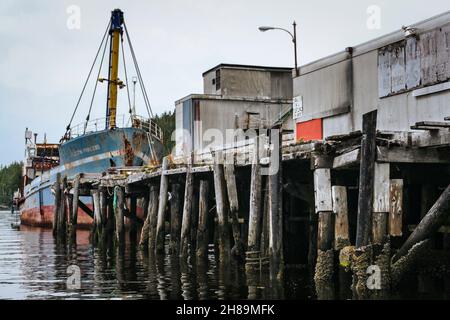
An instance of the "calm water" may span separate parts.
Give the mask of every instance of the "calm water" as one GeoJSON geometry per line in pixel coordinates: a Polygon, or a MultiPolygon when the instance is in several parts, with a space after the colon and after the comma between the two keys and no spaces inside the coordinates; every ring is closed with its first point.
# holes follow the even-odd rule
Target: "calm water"
{"type": "Polygon", "coordinates": [[[214,299],[251,299],[262,298],[271,299],[296,298],[307,299],[311,297],[309,283],[302,272],[287,272],[287,278],[297,279],[293,281],[287,280],[283,283],[269,281],[268,275],[258,273],[250,277],[246,277],[244,267],[233,264],[222,266],[215,261],[212,248],[207,264],[187,263],[180,264],[179,259],[168,255],[161,259],[150,257],[140,250],[132,250],[130,246],[120,253],[118,249],[102,250],[93,247],[89,242],[89,231],[79,230],[77,234],[77,245],[72,247],[56,244],[50,229],[21,227],[20,231],[11,229],[12,215],[8,212],[0,212],[0,299],[214,299]],[[71,265],[77,265],[81,271],[81,290],[67,289],[67,268],[71,265]]]}

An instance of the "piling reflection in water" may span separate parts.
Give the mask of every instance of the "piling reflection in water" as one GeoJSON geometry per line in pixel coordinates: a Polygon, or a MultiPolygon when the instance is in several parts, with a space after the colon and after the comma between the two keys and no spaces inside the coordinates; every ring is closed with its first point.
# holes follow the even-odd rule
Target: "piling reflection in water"
{"type": "MultiPolygon", "coordinates": [[[[244,266],[232,259],[226,264],[221,262],[216,258],[214,245],[210,244],[207,256],[203,258],[197,258],[195,254],[188,257],[186,261],[179,258],[177,253],[169,254],[168,245],[169,237],[166,238],[166,251],[164,255],[154,255],[130,245],[129,240],[125,246],[117,247],[108,239],[94,247],[90,241],[89,231],[77,230],[77,244],[71,245],[67,242],[55,242],[51,230],[25,227],[18,231],[10,229],[10,213],[0,213],[0,299],[188,299],[316,299],[315,290],[307,269],[287,268],[283,280],[271,277],[268,268],[247,272],[244,266]],[[68,277],[67,268],[71,265],[77,265],[81,271],[81,289],[68,289],[66,283],[68,277]]],[[[418,286],[411,282],[411,287],[406,288],[407,294],[392,296],[388,298],[431,298],[448,298],[449,280],[439,282],[439,286],[447,288],[447,295],[439,295],[440,287],[427,285],[426,277],[422,277],[418,286]]],[[[350,299],[352,294],[348,291],[350,279],[347,274],[343,274],[331,291],[328,287],[319,298],[350,299]]],[[[377,295],[378,299],[387,297],[377,295]]]]}

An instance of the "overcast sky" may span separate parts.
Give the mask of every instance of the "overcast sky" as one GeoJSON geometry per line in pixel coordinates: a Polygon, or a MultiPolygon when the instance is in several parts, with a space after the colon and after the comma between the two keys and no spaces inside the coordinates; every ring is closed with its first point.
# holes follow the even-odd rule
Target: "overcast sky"
{"type": "MultiPolygon", "coordinates": [[[[220,63],[230,63],[289,67],[293,65],[292,45],[287,34],[277,31],[262,33],[256,29],[261,25],[274,25],[290,29],[293,21],[297,21],[299,63],[303,64],[342,50],[346,47],[355,45],[449,10],[449,0],[397,0],[393,1],[361,0],[307,0],[221,0],[108,1],[0,0],[0,139],[1,145],[0,164],[7,164],[15,160],[22,160],[24,155],[24,131],[26,127],[38,133],[41,140],[45,132],[49,141],[58,141],[64,133],[108,21],[111,10],[117,7],[125,11],[125,17],[154,113],[173,109],[175,101],[189,94],[202,92],[202,72],[220,63]],[[367,21],[372,16],[367,9],[375,4],[380,10],[380,28],[368,28],[367,21]],[[80,28],[69,28],[71,15],[67,11],[73,4],[80,9],[80,28]]],[[[105,111],[105,84],[99,84],[91,118],[102,117],[105,111]]],[[[73,124],[81,122],[86,116],[93,87],[91,81],[73,124]]],[[[127,113],[126,90],[120,90],[119,113],[127,113]]],[[[143,102],[137,94],[137,113],[146,114],[143,102]]],[[[136,75],[129,62],[128,77],[136,75]]],[[[107,77],[106,69],[100,76],[107,77]]],[[[125,79],[121,68],[120,78],[125,79]]]]}

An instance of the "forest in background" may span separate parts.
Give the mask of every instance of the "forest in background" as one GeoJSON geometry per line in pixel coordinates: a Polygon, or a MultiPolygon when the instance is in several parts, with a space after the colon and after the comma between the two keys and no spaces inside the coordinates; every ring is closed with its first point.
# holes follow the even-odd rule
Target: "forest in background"
{"type": "Polygon", "coordinates": [[[163,131],[163,139],[164,151],[164,155],[168,155],[172,150],[173,146],[174,148],[175,141],[172,141],[171,137],[172,133],[175,129],[175,111],[168,111],[158,115],[156,115],[154,119],[153,119],[163,131]]]}
{"type": "Polygon", "coordinates": [[[9,165],[5,166],[0,166],[0,205],[7,206],[11,204],[12,197],[14,192],[18,189],[21,183],[22,169],[22,163],[14,162],[9,165]]]}

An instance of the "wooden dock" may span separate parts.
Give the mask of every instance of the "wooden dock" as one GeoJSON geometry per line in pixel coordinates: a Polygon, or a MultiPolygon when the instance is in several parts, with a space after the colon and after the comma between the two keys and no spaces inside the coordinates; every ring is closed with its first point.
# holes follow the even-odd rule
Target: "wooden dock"
{"type": "Polygon", "coordinates": [[[55,235],[73,234],[77,227],[78,206],[93,218],[94,243],[98,243],[107,237],[113,237],[118,245],[124,244],[126,231],[133,237],[139,232],[139,247],[159,255],[165,254],[165,238],[169,235],[169,253],[178,255],[183,260],[193,255],[202,260],[207,254],[207,245],[214,242],[220,262],[235,259],[244,262],[249,273],[267,266],[274,278],[282,278],[285,265],[306,264],[313,270],[318,296],[326,297],[339,269],[350,271],[354,277],[353,290],[360,298],[370,295],[365,285],[368,276],[367,268],[372,265],[380,266],[382,280],[380,289],[388,290],[400,281],[404,272],[412,262],[405,258],[424,240],[432,238],[443,243],[436,247],[450,249],[450,237],[445,233],[443,238],[435,236],[438,230],[445,232],[450,209],[450,132],[448,126],[417,123],[418,132],[385,132],[376,130],[376,111],[363,116],[363,130],[345,135],[329,137],[322,141],[296,142],[278,137],[274,138],[260,131],[259,137],[235,145],[178,158],[165,157],[160,166],[112,168],[102,174],[81,174],[70,180],[60,176],[54,186],[56,210],[54,226],[55,235]],[[79,200],[79,196],[92,196],[94,207],[90,209],[79,200]],[[142,208],[142,215],[138,216],[137,207],[142,208]],[[410,225],[418,225],[411,234],[410,225]],[[335,265],[338,256],[341,265],[335,265]],[[271,172],[270,168],[275,166],[277,170],[271,172]]]}

